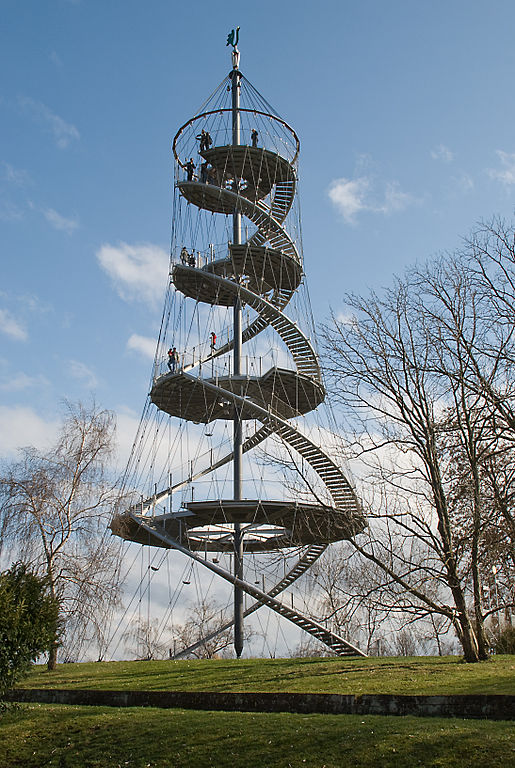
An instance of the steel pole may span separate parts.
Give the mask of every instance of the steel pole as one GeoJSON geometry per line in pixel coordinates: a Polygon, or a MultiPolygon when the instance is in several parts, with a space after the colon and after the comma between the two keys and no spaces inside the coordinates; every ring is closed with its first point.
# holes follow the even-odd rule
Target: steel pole
{"type": "MultiPolygon", "coordinates": [[[[233,500],[242,500],[242,422],[240,409],[235,405],[234,412],[233,441],[233,500]]],[[[232,55],[233,59],[232,82],[232,146],[240,146],[240,91],[239,52],[235,49],[232,55]]],[[[234,344],[233,356],[234,368],[234,376],[239,376],[241,372],[242,332],[242,316],[241,303],[239,295],[234,303],[233,320],[234,344]]],[[[234,646],[237,657],[240,658],[243,648],[243,590],[235,584],[234,589],[234,646]]],[[[234,523],[234,575],[236,579],[243,580],[243,539],[240,523],[234,523]]],[[[233,215],[233,243],[238,246],[241,242],[241,214],[236,211],[233,215]]],[[[234,179],[235,191],[238,192],[239,179],[234,179]]]]}

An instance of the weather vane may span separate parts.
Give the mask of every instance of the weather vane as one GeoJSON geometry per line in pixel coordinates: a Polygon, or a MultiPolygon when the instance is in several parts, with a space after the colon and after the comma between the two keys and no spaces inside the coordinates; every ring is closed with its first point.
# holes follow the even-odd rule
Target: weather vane
{"type": "Polygon", "coordinates": [[[227,46],[231,45],[233,49],[232,51],[232,55],[233,71],[237,71],[239,66],[240,53],[237,47],[239,39],[239,33],[240,27],[237,27],[235,31],[233,28],[227,37],[226,47],[227,46]]]}
{"type": "Polygon", "coordinates": [[[236,50],[238,44],[239,38],[239,33],[240,27],[237,27],[235,31],[233,28],[229,34],[228,33],[227,39],[226,46],[232,45],[234,50],[236,50]]]}

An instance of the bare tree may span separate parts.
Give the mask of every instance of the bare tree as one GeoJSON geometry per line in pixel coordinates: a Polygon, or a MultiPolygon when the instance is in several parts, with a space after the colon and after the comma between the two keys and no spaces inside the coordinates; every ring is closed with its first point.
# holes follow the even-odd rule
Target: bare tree
{"type": "Polygon", "coordinates": [[[168,653],[168,643],[162,639],[164,630],[159,624],[158,619],[142,619],[133,621],[129,629],[124,633],[123,638],[126,642],[126,647],[137,659],[146,661],[164,658],[168,653]]]}
{"type": "Polygon", "coordinates": [[[306,640],[302,640],[293,650],[291,654],[291,658],[329,658],[334,656],[335,654],[324,644],[311,637],[306,640]]]}
{"type": "Polygon", "coordinates": [[[477,229],[468,240],[460,261],[461,268],[466,269],[480,300],[481,318],[488,332],[483,335],[483,344],[479,347],[470,343],[469,338],[462,339],[470,359],[470,365],[473,375],[468,382],[471,389],[476,389],[491,403],[496,415],[496,431],[504,434],[505,438],[511,441],[515,440],[515,383],[513,373],[515,358],[515,228],[500,219],[495,219],[477,229]]]}
{"type": "Polygon", "coordinates": [[[325,330],[325,344],[335,399],[351,414],[352,448],[361,458],[362,489],[369,500],[371,521],[367,542],[352,542],[362,557],[379,568],[397,606],[415,617],[442,616],[452,623],[462,644],[466,661],[487,658],[483,598],[485,537],[492,511],[486,490],[489,466],[510,426],[512,382],[506,379],[511,370],[506,355],[511,354],[511,330],[492,329],[495,318],[485,316],[486,288],[478,293],[474,275],[463,257],[442,259],[423,269],[412,270],[381,296],[348,296],[351,318],[342,322],[335,318],[325,330]]]}
{"type": "MultiPolygon", "coordinates": [[[[93,405],[89,408],[68,404],[59,434],[53,446],[45,453],[32,448],[20,449],[20,459],[3,465],[0,477],[0,526],[4,551],[12,559],[22,560],[39,573],[47,576],[51,594],[58,600],[63,631],[63,644],[68,658],[76,658],[105,617],[105,613],[118,598],[118,556],[120,549],[106,534],[106,527],[116,497],[107,464],[112,454],[115,424],[112,414],[93,405]]],[[[57,659],[58,642],[56,638],[49,655],[48,666],[54,669],[57,659]]]]}
{"type": "Polygon", "coordinates": [[[434,645],[439,656],[450,655],[454,652],[456,643],[454,638],[450,632],[450,622],[446,617],[435,614],[430,614],[426,623],[427,630],[422,635],[421,640],[424,645],[428,644],[430,649],[430,655],[434,654],[434,645]]]}
{"type": "Polygon", "coordinates": [[[328,549],[306,574],[310,594],[316,596],[316,617],[320,622],[325,623],[334,631],[350,639],[370,655],[379,636],[385,639],[385,626],[394,612],[394,608],[390,603],[390,592],[385,589],[382,570],[360,557],[352,545],[343,542],[328,549]]]}
{"type": "Polygon", "coordinates": [[[454,483],[449,497],[454,519],[462,538],[470,544],[470,576],[475,627],[480,653],[484,657],[488,645],[483,623],[491,614],[511,608],[514,597],[515,528],[514,521],[515,461],[513,457],[513,443],[515,439],[515,380],[514,376],[515,346],[515,232],[499,220],[480,228],[470,239],[465,250],[457,256],[447,257],[417,272],[427,325],[433,343],[434,373],[446,383],[452,399],[448,411],[447,446],[454,483]],[[484,594],[493,569],[496,574],[496,601],[489,594],[489,606],[485,607],[484,594]]]}
{"type": "Polygon", "coordinates": [[[397,656],[415,656],[417,651],[417,639],[415,633],[409,627],[404,627],[396,633],[392,645],[394,654],[397,656]]]}
{"type": "MultiPolygon", "coordinates": [[[[209,659],[217,657],[233,645],[233,634],[231,620],[229,612],[225,610],[214,600],[205,600],[192,605],[185,623],[172,625],[172,641],[174,649],[174,655],[181,653],[185,649],[191,648],[189,656],[200,659],[209,659]]],[[[247,625],[245,639],[246,643],[251,639],[252,633],[251,629],[247,625]]]]}

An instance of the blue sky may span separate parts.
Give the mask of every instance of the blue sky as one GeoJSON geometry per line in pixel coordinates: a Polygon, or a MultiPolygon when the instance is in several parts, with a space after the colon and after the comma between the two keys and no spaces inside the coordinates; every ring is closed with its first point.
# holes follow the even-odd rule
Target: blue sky
{"type": "Polygon", "coordinates": [[[300,185],[306,270],[316,321],[326,320],[330,309],[343,312],[345,292],[379,290],[410,264],[457,247],[479,219],[499,215],[511,218],[515,199],[514,66],[515,3],[507,1],[475,2],[471,0],[324,2],[313,4],[262,1],[258,3],[85,0],[1,0],[0,57],[3,76],[0,94],[0,236],[2,264],[0,291],[0,454],[5,455],[21,444],[43,445],[54,428],[61,400],[96,397],[98,404],[118,412],[121,444],[130,443],[148,390],[153,342],[157,335],[166,280],[173,179],[170,140],[227,74],[231,65],[225,39],[232,26],[240,25],[241,71],[301,136],[300,185]]]}

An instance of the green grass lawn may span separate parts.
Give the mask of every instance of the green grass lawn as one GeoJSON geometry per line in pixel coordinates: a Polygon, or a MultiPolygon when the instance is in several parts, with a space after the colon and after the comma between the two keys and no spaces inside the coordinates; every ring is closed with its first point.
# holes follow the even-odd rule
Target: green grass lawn
{"type": "Polygon", "coordinates": [[[0,715],[0,768],[165,768],[204,768],[211,765],[220,768],[339,768],[353,766],[376,768],[453,767],[507,768],[515,762],[515,730],[512,722],[500,722],[431,718],[237,713],[131,708],[112,708],[25,704],[0,715]]]}
{"type": "Polygon", "coordinates": [[[198,691],[241,692],[311,692],[352,694],[375,693],[406,694],[515,694],[515,656],[494,656],[489,661],[478,664],[466,664],[456,657],[445,657],[329,659],[263,659],[191,661],[109,662],[59,665],[56,671],[48,672],[44,666],[36,666],[19,686],[34,688],[61,688],[198,691]]]}

